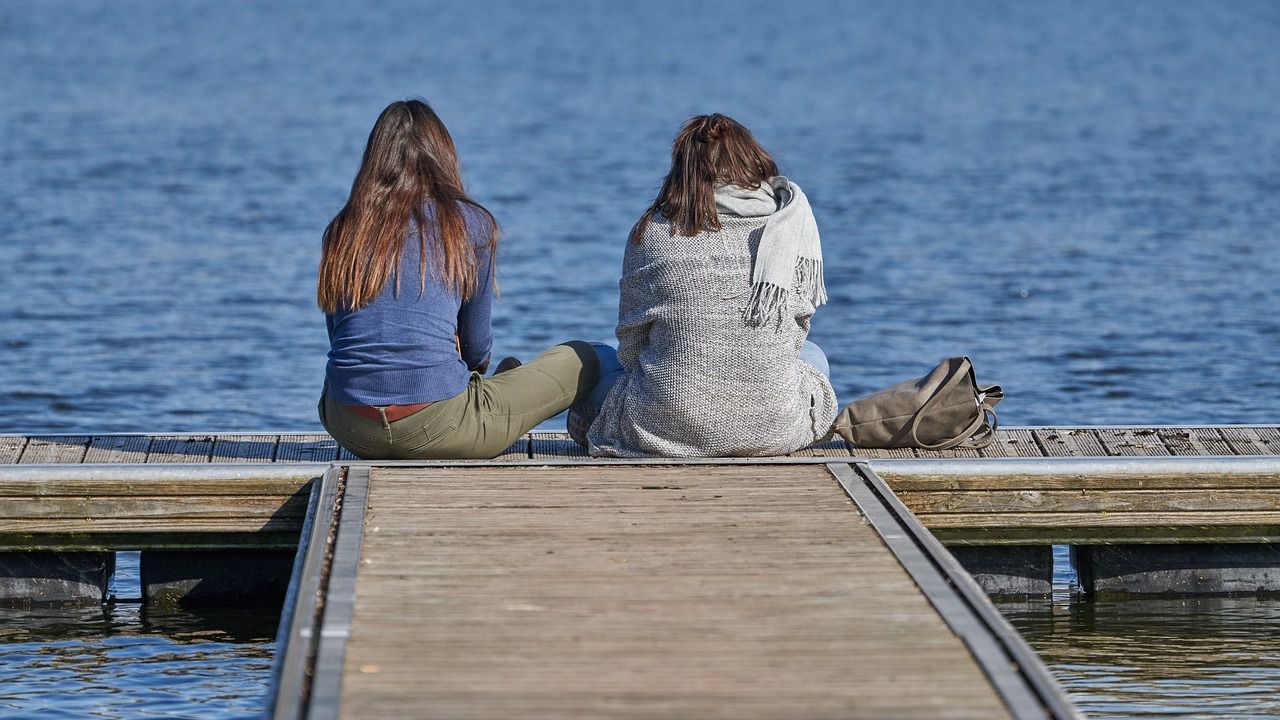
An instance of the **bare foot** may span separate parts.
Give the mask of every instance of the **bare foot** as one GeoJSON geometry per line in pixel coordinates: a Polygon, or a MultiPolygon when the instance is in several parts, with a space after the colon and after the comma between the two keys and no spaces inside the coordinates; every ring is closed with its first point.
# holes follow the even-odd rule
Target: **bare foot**
{"type": "Polygon", "coordinates": [[[518,367],[522,364],[520,360],[511,356],[505,357],[498,363],[493,372],[495,375],[518,367]]]}

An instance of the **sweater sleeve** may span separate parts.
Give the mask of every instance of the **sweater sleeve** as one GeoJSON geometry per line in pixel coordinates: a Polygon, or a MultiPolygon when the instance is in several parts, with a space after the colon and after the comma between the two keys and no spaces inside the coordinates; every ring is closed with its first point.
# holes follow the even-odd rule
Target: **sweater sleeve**
{"type": "Polygon", "coordinates": [[[477,248],[477,287],[472,297],[462,302],[459,308],[457,321],[458,335],[462,359],[470,370],[478,370],[486,365],[489,358],[492,346],[491,318],[493,299],[494,262],[486,244],[477,248]]]}
{"type": "Polygon", "coordinates": [[[618,340],[618,359],[625,371],[630,372],[635,369],[641,352],[649,343],[650,328],[657,314],[652,289],[652,266],[641,259],[642,249],[629,241],[624,255],[623,270],[619,285],[619,318],[615,333],[618,340]]]}

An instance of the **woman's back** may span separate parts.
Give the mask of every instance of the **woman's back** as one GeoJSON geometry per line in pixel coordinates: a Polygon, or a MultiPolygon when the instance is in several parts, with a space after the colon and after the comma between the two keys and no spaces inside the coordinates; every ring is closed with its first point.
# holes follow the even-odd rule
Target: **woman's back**
{"type": "Polygon", "coordinates": [[[671,224],[659,215],[648,224],[639,242],[628,243],[620,288],[618,358],[627,372],[610,393],[590,431],[592,454],[627,456],[648,455],[687,456],[772,455],[787,453],[812,442],[828,430],[836,412],[834,392],[822,373],[796,358],[806,336],[814,304],[797,290],[788,293],[782,325],[747,326],[741,314],[752,287],[752,262],[766,219],[720,215],[721,229],[688,237],[672,233],[671,224]]]}
{"type": "MultiPolygon", "coordinates": [[[[416,228],[410,222],[399,256],[399,268],[370,303],[354,310],[342,307],[325,317],[331,346],[325,373],[330,393],[341,403],[373,406],[432,402],[456,396],[467,384],[471,368],[480,365],[490,353],[491,335],[489,321],[493,295],[493,264],[488,242],[494,226],[487,213],[467,203],[457,203],[476,257],[476,293],[464,301],[454,289],[442,283],[432,270],[432,252],[440,252],[434,242],[426,242],[424,257],[416,228]],[[428,270],[420,284],[421,265],[425,261],[428,270]],[[459,348],[457,340],[466,339],[459,348]]],[[[423,207],[427,240],[433,240],[436,233],[434,201],[429,199],[423,207]]]]}
{"type": "Polygon", "coordinates": [[[496,220],[465,193],[454,143],[442,121],[424,101],[394,101],[381,112],[370,133],[348,200],[325,228],[317,281],[317,305],[325,313],[330,342],[325,385],[317,410],[322,424],[346,450],[367,459],[493,458],[530,429],[587,395],[598,379],[598,359],[588,343],[570,342],[550,348],[523,365],[511,357],[499,363],[494,376],[486,376],[492,342],[490,320],[498,239],[496,220]]]}

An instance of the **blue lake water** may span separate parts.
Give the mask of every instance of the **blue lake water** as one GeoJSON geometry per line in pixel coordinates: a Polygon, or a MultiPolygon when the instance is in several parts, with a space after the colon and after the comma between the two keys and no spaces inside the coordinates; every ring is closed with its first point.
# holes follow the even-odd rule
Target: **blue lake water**
{"type": "MultiPolygon", "coordinates": [[[[828,350],[836,389],[844,399],[919,373],[946,355],[969,354],[984,381],[1005,385],[1005,424],[1276,422],[1280,411],[1280,5],[1270,2],[749,2],[714,4],[601,2],[349,3],[79,2],[0,3],[0,345],[0,432],[311,430],[327,342],[313,296],[321,230],[344,200],[371,122],[389,100],[420,95],[432,103],[454,132],[470,189],[503,226],[495,351],[527,357],[564,338],[608,339],[616,316],[616,282],[626,232],[657,190],[678,124],[691,114],[720,111],[746,123],[809,195],[822,230],[831,302],[814,319],[812,338],[828,350]]],[[[1107,701],[1094,708],[1100,717],[1142,713],[1107,701]]],[[[237,679],[260,693],[263,674],[237,679]]]]}

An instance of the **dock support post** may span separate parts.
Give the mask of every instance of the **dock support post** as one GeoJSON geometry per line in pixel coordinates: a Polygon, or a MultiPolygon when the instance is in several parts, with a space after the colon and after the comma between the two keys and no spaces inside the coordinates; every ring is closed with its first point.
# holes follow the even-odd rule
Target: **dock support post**
{"type": "Polygon", "coordinates": [[[31,552],[0,552],[0,606],[12,607],[82,605],[101,603],[106,598],[107,586],[115,567],[115,554],[110,552],[31,552]]]}
{"type": "Polygon", "coordinates": [[[1052,593],[1053,565],[1052,545],[1035,546],[952,546],[947,548],[970,574],[986,594],[994,596],[1048,596],[1052,593]]]}
{"type": "Polygon", "coordinates": [[[192,604],[230,600],[283,601],[294,563],[295,550],[201,550],[197,551],[145,551],[141,552],[140,573],[143,601],[149,604],[192,604]]]}
{"type": "Polygon", "coordinates": [[[1093,545],[1074,548],[1081,591],[1096,596],[1232,594],[1280,594],[1280,543],[1248,544],[1093,545]]]}

